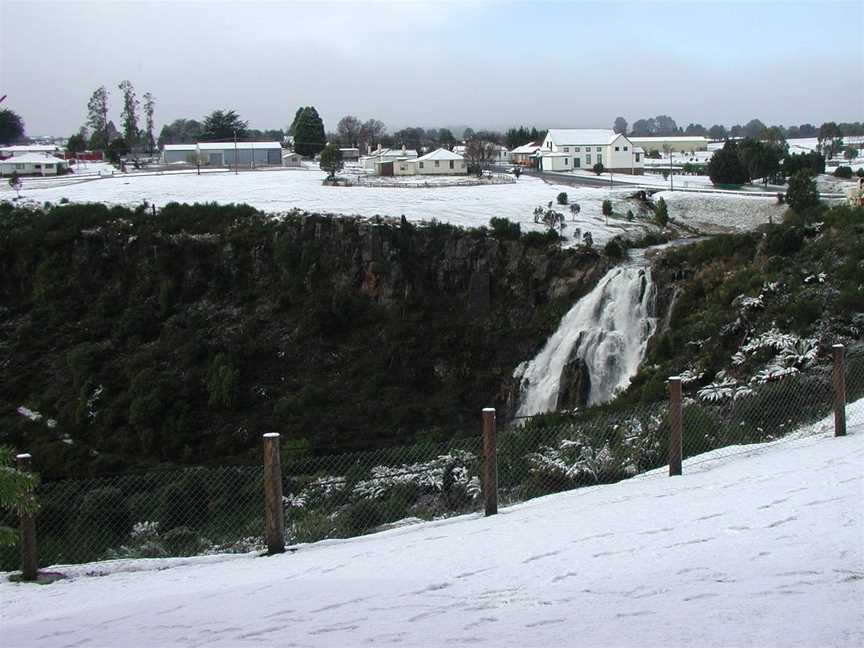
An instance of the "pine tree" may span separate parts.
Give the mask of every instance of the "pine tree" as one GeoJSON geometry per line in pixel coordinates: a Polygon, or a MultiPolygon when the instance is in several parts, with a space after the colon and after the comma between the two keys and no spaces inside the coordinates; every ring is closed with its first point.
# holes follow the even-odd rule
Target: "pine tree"
{"type": "Polygon", "coordinates": [[[24,135],[25,128],[23,120],[18,114],[8,109],[4,109],[0,111],[0,145],[13,144],[21,139],[24,135]]]}
{"type": "MultiPolygon", "coordinates": [[[[7,511],[12,511],[19,514],[23,512],[35,512],[36,504],[33,493],[36,483],[35,477],[30,474],[22,473],[14,468],[14,454],[11,448],[4,446],[0,446],[0,510],[7,511]]],[[[0,546],[6,546],[15,544],[17,536],[15,530],[0,524],[0,546]]]]}
{"type": "Polygon", "coordinates": [[[792,209],[798,212],[811,208],[818,204],[820,198],[813,175],[807,169],[796,172],[789,180],[786,195],[786,201],[792,209]]]}
{"type": "Polygon", "coordinates": [[[294,127],[294,148],[295,152],[303,156],[313,156],[322,151],[326,144],[326,139],[324,125],[317,111],[314,107],[304,107],[294,127]]]}
{"type": "Polygon", "coordinates": [[[723,148],[715,152],[707,166],[708,174],[713,184],[742,184],[748,181],[749,178],[747,170],[742,164],[740,160],[738,147],[735,141],[729,140],[724,144],[723,148]]]}
{"type": "Polygon", "coordinates": [[[660,196],[656,205],[655,210],[655,219],[658,225],[665,227],[668,223],[668,208],[666,203],[664,199],[660,196]]]}

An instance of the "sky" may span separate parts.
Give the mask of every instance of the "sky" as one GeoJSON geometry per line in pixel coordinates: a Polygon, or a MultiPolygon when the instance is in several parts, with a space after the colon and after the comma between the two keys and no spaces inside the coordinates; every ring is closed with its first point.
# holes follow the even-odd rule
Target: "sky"
{"type": "Polygon", "coordinates": [[[464,1],[410,2],[313,2],[217,0],[159,2],[0,0],[0,95],[9,95],[1,105],[22,115],[29,135],[70,135],[85,122],[88,97],[102,84],[111,92],[111,117],[119,125],[121,80],[130,80],[139,96],[148,91],[155,95],[157,127],[178,118],[200,118],[215,109],[234,109],[254,128],[285,128],[300,105],[315,105],[330,131],[343,115],[381,119],[392,131],[405,126],[502,128],[522,124],[543,127],[610,127],[619,114],[632,123],[637,119],[668,113],[682,126],[692,123],[734,125],[756,117],[771,125],[864,120],[864,0],[792,2],[607,1],[603,2],[464,1]]]}

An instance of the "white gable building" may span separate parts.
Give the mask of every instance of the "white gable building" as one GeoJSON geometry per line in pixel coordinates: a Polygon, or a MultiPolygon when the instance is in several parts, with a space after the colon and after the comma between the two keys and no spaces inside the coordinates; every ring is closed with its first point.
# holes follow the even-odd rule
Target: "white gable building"
{"type": "MultiPolygon", "coordinates": [[[[468,173],[466,161],[462,155],[442,148],[436,150],[415,159],[405,159],[393,161],[393,175],[399,176],[404,175],[463,175],[468,173]]],[[[387,175],[385,172],[380,175],[387,175]]]]}
{"type": "Polygon", "coordinates": [[[607,129],[550,129],[547,134],[537,153],[539,157],[539,168],[544,171],[568,171],[576,169],[590,170],[599,162],[608,170],[616,173],[643,174],[642,158],[643,150],[635,146],[626,136],[607,129]]]}
{"type": "Polygon", "coordinates": [[[379,145],[378,149],[372,151],[365,157],[361,159],[362,165],[365,169],[375,171],[381,176],[380,165],[394,162],[398,160],[405,160],[416,159],[418,156],[417,151],[413,149],[407,149],[404,145],[400,148],[383,148],[379,145]]]}

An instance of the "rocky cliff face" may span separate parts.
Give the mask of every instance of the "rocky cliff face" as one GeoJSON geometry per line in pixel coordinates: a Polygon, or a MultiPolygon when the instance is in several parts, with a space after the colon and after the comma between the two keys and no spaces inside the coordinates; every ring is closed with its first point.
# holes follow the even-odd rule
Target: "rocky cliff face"
{"type": "Polygon", "coordinates": [[[0,387],[0,421],[6,441],[35,452],[58,474],[72,464],[102,470],[143,463],[218,461],[254,453],[260,432],[280,431],[299,452],[330,452],[475,433],[481,407],[506,405],[514,365],[539,350],[564,311],[605,273],[608,261],[596,253],[565,250],[530,237],[502,241],[484,230],[464,230],[439,223],[419,228],[408,223],[299,213],[272,220],[246,207],[169,205],[157,215],[92,205],[55,208],[48,213],[5,210],[0,217],[0,353],[8,379],[0,387]],[[38,422],[14,413],[20,405],[43,414],[38,422]]]}

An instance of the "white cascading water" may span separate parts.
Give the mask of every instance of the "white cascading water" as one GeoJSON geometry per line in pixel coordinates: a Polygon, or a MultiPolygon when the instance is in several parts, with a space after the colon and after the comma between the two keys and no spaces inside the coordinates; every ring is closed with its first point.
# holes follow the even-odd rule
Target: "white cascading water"
{"type": "Polygon", "coordinates": [[[643,360],[648,340],[657,328],[654,313],[655,290],[644,254],[638,251],[624,264],[609,271],[591,292],[576,303],[562,319],[558,328],[534,359],[517,367],[514,377],[521,378],[520,386],[521,396],[517,416],[527,416],[556,410],[563,368],[576,351],[576,356],[585,362],[590,378],[589,406],[606,402],[628,386],[643,360]]]}

